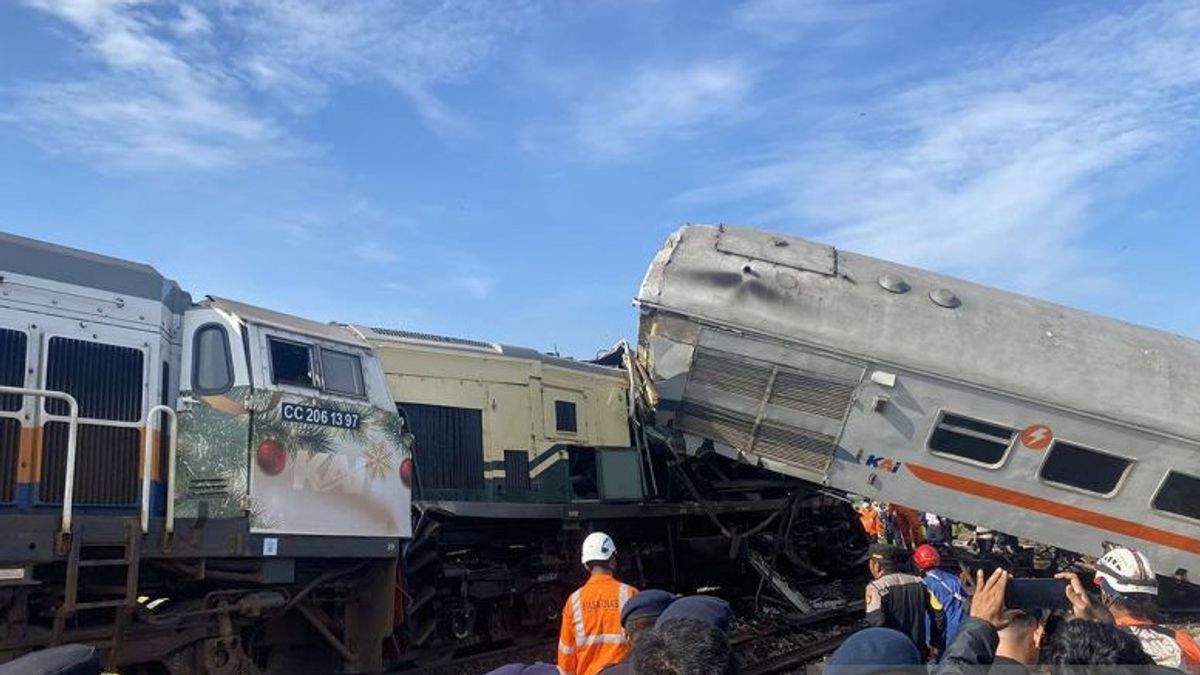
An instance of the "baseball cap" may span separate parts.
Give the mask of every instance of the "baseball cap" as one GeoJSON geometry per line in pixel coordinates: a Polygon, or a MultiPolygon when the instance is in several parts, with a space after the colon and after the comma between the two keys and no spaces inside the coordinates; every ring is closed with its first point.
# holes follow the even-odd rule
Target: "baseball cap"
{"type": "Polygon", "coordinates": [[[639,592],[632,598],[627,601],[621,612],[620,621],[623,627],[631,619],[639,618],[658,617],[671,604],[676,600],[676,596],[669,592],[657,589],[648,589],[639,592]]]}
{"type": "Polygon", "coordinates": [[[728,632],[732,618],[732,611],[728,602],[720,598],[704,595],[695,595],[677,599],[664,609],[657,620],[655,626],[660,626],[673,619],[695,619],[709,624],[724,632],[728,632]]]}

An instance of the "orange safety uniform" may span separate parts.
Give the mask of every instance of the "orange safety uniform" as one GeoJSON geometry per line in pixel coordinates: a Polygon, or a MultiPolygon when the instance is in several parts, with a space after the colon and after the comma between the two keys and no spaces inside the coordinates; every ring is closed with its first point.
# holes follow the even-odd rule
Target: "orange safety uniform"
{"type": "Polygon", "coordinates": [[[1160,665],[1180,670],[1190,675],[1200,675],[1200,645],[1190,633],[1183,629],[1166,628],[1151,621],[1127,616],[1115,619],[1114,624],[1134,634],[1143,644],[1144,650],[1160,665]],[[1157,644],[1157,649],[1147,647],[1147,637],[1153,645],[1156,637],[1160,639],[1164,637],[1175,644],[1157,644]],[[1164,663],[1159,659],[1166,659],[1170,663],[1164,663]]]}
{"type": "Polygon", "coordinates": [[[874,507],[869,505],[862,508],[859,512],[861,524],[866,534],[873,539],[878,539],[883,533],[883,526],[879,514],[874,507]]]}
{"type": "Polygon", "coordinates": [[[595,574],[569,597],[563,608],[557,662],[560,672],[566,675],[594,675],[606,666],[624,660],[629,650],[629,644],[621,624],[620,616],[625,603],[637,593],[637,589],[606,574],[595,574]]]}
{"type": "Polygon", "coordinates": [[[914,548],[924,541],[921,526],[921,518],[919,512],[912,508],[892,503],[889,508],[897,531],[903,541],[904,546],[914,548]]]}

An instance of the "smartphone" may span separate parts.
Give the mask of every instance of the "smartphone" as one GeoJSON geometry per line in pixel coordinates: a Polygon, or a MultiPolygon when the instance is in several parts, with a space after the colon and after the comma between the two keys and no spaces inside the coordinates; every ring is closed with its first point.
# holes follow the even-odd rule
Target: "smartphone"
{"type": "Polygon", "coordinates": [[[1070,609],[1070,604],[1065,592],[1068,582],[1061,579],[1027,578],[1014,578],[1009,580],[1005,596],[1005,606],[1010,609],[1033,610],[1063,610],[1070,609]]]}

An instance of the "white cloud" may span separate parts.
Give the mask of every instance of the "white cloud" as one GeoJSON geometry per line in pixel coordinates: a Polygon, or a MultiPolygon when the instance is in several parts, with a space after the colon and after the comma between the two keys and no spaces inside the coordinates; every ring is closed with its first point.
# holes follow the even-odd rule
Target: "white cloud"
{"type": "Polygon", "coordinates": [[[763,195],[775,206],[763,217],[772,222],[800,223],[838,246],[1038,292],[1058,283],[1097,283],[1097,271],[1085,237],[1088,217],[1117,184],[1110,173],[1153,155],[1168,153],[1194,130],[1200,86],[1200,6],[1184,1],[1140,6],[1125,14],[1114,14],[1018,45],[998,46],[960,60],[966,64],[955,74],[902,87],[872,103],[862,104],[791,143],[788,152],[756,160],[725,185],[691,192],[685,200],[728,201],[763,195]]]}
{"type": "Polygon", "coordinates": [[[754,84],[755,74],[749,67],[737,61],[717,60],[678,66],[648,66],[638,69],[627,81],[610,86],[595,82],[589,83],[589,93],[575,107],[575,139],[594,156],[608,158],[628,155],[648,144],[665,139],[687,138],[699,133],[705,126],[741,117],[741,109],[754,84]]]}
{"type": "Polygon", "coordinates": [[[334,87],[363,82],[381,82],[401,92],[430,127],[440,132],[458,132],[469,124],[437,96],[436,87],[468,77],[489,55],[496,37],[517,27],[528,12],[521,3],[498,5],[480,0],[448,3],[431,0],[401,3],[388,0],[315,0],[303,3],[284,0],[220,0],[178,5],[161,0],[26,0],[27,5],[65,22],[78,38],[79,51],[91,64],[78,79],[27,83],[7,102],[0,100],[0,120],[20,124],[34,137],[59,152],[85,155],[104,166],[139,169],[175,166],[210,168],[258,157],[295,153],[301,146],[286,135],[287,116],[319,107],[334,87]]]}

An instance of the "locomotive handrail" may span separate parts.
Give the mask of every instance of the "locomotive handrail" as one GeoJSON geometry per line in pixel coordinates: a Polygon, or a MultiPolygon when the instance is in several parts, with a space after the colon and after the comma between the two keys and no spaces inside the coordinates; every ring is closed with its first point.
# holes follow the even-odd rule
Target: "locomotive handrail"
{"type": "Polygon", "coordinates": [[[31,396],[38,398],[51,398],[66,401],[69,410],[68,421],[67,454],[65,472],[65,479],[61,523],[61,530],[63,534],[70,534],[72,524],[73,492],[75,476],[77,430],[79,414],[79,408],[76,399],[66,392],[50,390],[5,386],[0,386],[0,395],[8,394],[12,395],[31,396]]]}
{"type": "Polygon", "coordinates": [[[168,452],[168,467],[166,527],[169,534],[172,530],[173,521],[173,492],[175,453],[177,430],[177,420],[176,411],[169,406],[160,404],[152,407],[147,411],[143,447],[143,470],[141,512],[141,527],[144,534],[149,532],[151,473],[153,449],[153,436],[151,432],[157,413],[167,413],[169,421],[168,452]]]}

